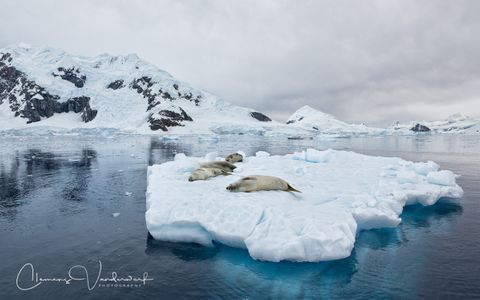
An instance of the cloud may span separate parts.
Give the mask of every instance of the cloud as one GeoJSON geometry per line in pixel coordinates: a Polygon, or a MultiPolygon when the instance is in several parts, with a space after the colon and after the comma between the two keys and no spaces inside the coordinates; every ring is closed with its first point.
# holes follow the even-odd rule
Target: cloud
{"type": "Polygon", "coordinates": [[[199,1],[51,1],[0,0],[0,10],[8,12],[0,20],[0,47],[19,42],[58,47],[75,54],[94,55],[104,52],[115,54],[137,53],[143,58],[166,70],[176,77],[240,105],[252,107],[283,121],[301,105],[307,104],[349,121],[373,123],[389,123],[394,120],[421,119],[438,119],[459,111],[476,117],[480,117],[480,38],[479,1],[416,1],[412,0],[330,1],[199,1]]]}

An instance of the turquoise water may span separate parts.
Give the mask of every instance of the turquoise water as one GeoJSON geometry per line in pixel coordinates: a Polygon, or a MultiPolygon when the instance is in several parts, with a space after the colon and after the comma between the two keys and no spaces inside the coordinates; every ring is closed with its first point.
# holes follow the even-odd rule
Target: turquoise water
{"type": "MultiPolygon", "coordinates": [[[[229,138],[187,137],[176,140],[163,141],[153,137],[136,136],[95,137],[91,136],[3,136],[0,145],[0,299],[112,298],[119,299],[147,298],[178,299],[191,297],[217,299],[311,298],[334,299],[367,299],[480,298],[480,149],[480,137],[458,136],[373,137],[364,138],[296,140],[242,136],[229,138]],[[379,229],[360,232],[351,256],[343,260],[319,263],[269,263],[252,260],[246,251],[219,245],[209,248],[193,244],[178,244],[155,241],[148,234],[144,221],[147,165],[171,160],[177,152],[200,156],[215,150],[223,156],[239,149],[251,154],[261,150],[280,155],[301,150],[307,147],[345,149],[375,155],[396,156],[415,161],[434,160],[443,167],[462,175],[457,182],[464,188],[465,196],[457,201],[443,200],[431,207],[412,206],[405,208],[400,226],[393,229],[379,229]],[[122,278],[143,277],[147,271],[149,280],[134,286],[96,286],[90,291],[85,280],[70,282],[46,282],[28,291],[19,290],[16,280],[21,288],[34,286],[29,267],[20,269],[29,262],[41,278],[66,278],[70,267],[84,265],[93,283],[99,272],[99,260],[102,265],[101,278],[111,278],[114,271],[122,278]]],[[[71,271],[76,278],[84,276],[85,272],[78,267],[71,271]]]]}

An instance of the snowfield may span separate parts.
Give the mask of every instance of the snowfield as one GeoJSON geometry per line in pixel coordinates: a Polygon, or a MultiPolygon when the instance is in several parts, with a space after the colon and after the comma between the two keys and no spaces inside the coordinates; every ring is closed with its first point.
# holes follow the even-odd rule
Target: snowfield
{"type": "Polygon", "coordinates": [[[27,132],[71,133],[77,130],[117,130],[129,134],[163,134],[184,135],[201,134],[224,135],[257,135],[266,136],[283,135],[295,138],[323,137],[378,136],[394,134],[407,135],[417,134],[411,130],[417,123],[429,127],[431,133],[480,134],[480,121],[460,114],[455,114],[442,121],[396,123],[388,128],[378,128],[344,122],[331,115],[307,106],[300,107],[285,123],[274,120],[254,109],[235,105],[221,98],[176,79],[165,71],[139,58],[136,54],[118,55],[103,54],[93,57],[72,55],[62,50],[48,47],[34,47],[22,44],[0,48],[0,133],[18,131],[22,136],[27,132]]]}
{"type": "Polygon", "coordinates": [[[315,109],[307,105],[294,112],[291,117],[287,120],[287,124],[291,127],[311,131],[318,133],[329,134],[363,135],[381,135],[386,133],[385,129],[370,127],[363,124],[352,124],[341,121],[331,115],[315,109]]]}
{"type": "Polygon", "coordinates": [[[285,124],[274,121],[256,110],[235,105],[216,96],[176,79],[168,73],[141,59],[135,54],[115,56],[104,54],[93,57],[70,55],[62,50],[48,47],[32,47],[28,45],[19,45],[0,48],[0,131],[4,130],[45,127],[51,130],[63,131],[81,128],[95,128],[118,129],[128,133],[143,134],[251,134],[262,135],[266,132],[277,132],[287,134],[299,131],[290,128],[285,124]],[[82,111],[73,112],[69,111],[58,112],[53,108],[76,98],[84,98],[92,112],[89,121],[82,121],[82,111]],[[33,117],[36,111],[39,115],[39,120],[33,117]]]}
{"type": "Polygon", "coordinates": [[[413,121],[401,123],[402,122],[397,122],[390,126],[388,130],[395,133],[408,134],[412,134],[411,128],[413,128],[416,124],[420,124],[429,128],[431,132],[436,133],[451,133],[472,134],[476,134],[480,133],[480,121],[460,113],[456,113],[447,117],[445,120],[433,121],[413,121]]]}
{"type": "Polygon", "coordinates": [[[205,245],[212,245],[213,241],[234,247],[245,248],[254,259],[276,262],[284,260],[313,262],[338,259],[348,257],[353,249],[357,232],[363,229],[397,226],[401,221],[400,215],[405,205],[417,203],[424,205],[433,205],[441,198],[461,198],[464,190],[455,183],[456,174],[446,170],[439,171],[439,167],[434,161],[416,163],[396,158],[370,156],[344,151],[308,149],[302,152],[280,156],[271,156],[265,152],[258,152],[254,157],[247,157],[243,163],[238,163],[233,175],[216,177],[206,181],[188,182],[187,177],[200,163],[215,158],[217,154],[211,153],[204,157],[188,157],[183,154],[177,154],[175,160],[148,168],[148,186],[146,196],[146,222],[149,232],[155,239],[176,242],[193,242],[205,245]],[[281,177],[300,190],[302,194],[280,191],[266,191],[247,193],[232,193],[225,189],[227,185],[247,175],[269,175],[281,177]]]}

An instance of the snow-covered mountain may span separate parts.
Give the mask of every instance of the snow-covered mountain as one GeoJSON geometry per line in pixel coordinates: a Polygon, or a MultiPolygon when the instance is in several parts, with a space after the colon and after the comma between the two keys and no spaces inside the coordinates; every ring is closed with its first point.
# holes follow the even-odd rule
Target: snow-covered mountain
{"type": "Polygon", "coordinates": [[[402,122],[396,122],[389,127],[389,131],[405,133],[416,132],[448,133],[462,133],[471,134],[480,133],[480,121],[464,115],[459,113],[451,115],[444,120],[436,121],[413,121],[401,123],[402,122]]]}
{"type": "Polygon", "coordinates": [[[350,124],[339,120],[333,116],[315,109],[307,105],[297,110],[287,121],[288,125],[296,128],[300,128],[313,131],[320,133],[335,134],[362,134],[360,135],[369,134],[381,134],[385,133],[385,129],[369,127],[363,124],[350,124]]]}
{"type": "Polygon", "coordinates": [[[66,128],[95,128],[99,127],[114,128],[137,132],[147,133],[155,131],[181,133],[229,133],[237,130],[263,132],[286,126],[273,121],[262,113],[246,108],[233,105],[215,96],[177,80],[166,72],[140,59],[137,55],[115,56],[104,54],[94,57],[75,56],[58,49],[20,45],[0,49],[0,128],[22,128],[36,126],[52,126],[66,128]]]}

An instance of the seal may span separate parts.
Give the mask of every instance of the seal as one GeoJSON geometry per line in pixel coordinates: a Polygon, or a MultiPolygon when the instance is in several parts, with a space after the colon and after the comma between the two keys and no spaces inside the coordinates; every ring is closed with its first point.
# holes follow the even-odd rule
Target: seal
{"type": "Polygon", "coordinates": [[[237,167],[234,165],[226,161],[213,161],[211,162],[201,163],[200,166],[202,168],[207,168],[220,169],[226,172],[231,172],[237,167]]]}
{"type": "Polygon", "coordinates": [[[297,192],[301,193],[300,191],[292,187],[289,183],[282,179],[277,177],[272,176],[256,175],[250,175],[239,180],[233,183],[226,187],[226,189],[232,192],[249,192],[266,190],[276,190],[297,192]]]}
{"type": "Polygon", "coordinates": [[[202,167],[195,170],[191,174],[188,179],[190,181],[205,180],[209,178],[214,177],[221,175],[230,175],[230,173],[218,168],[206,168],[202,167]]]}
{"type": "Polygon", "coordinates": [[[241,162],[243,161],[243,155],[242,155],[238,153],[235,153],[228,155],[225,160],[228,162],[232,163],[241,162]]]}

